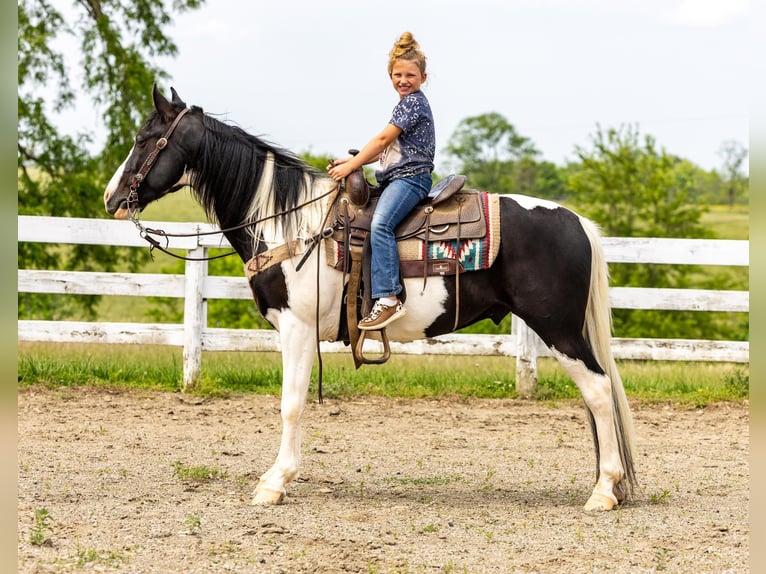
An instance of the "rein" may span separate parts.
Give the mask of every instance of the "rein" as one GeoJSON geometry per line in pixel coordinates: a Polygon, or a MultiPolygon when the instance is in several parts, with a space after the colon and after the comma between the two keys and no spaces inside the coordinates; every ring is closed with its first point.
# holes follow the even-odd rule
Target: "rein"
{"type": "MultiPolygon", "coordinates": [[[[252,221],[247,222],[234,226],[222,229],[204,232],[180,233],[169,233],[163,230],[146,227],[139,220],[137,212],[130,210],[130,219],[138,229],[140,236],[150,244],[150,251],[156,248],[166,254],[178,259],[189,261],[207,261],[222,258],[236,254],[234,250],[216,256],[197,258],[182,256],[169,251],[167,246],[169,238],[198,237],[222,234],[243,229],[248,227],[257,225],[266,221],[287,215],[324,198],[338,191],[338,186],[329,189],[329,191],[289,209],[252,221]],[[162,245],[153,235],[166,238],[166,246],[162,245]]],[[[327,237],[327,232],[323,230],[317,236],[307,239],[307,243],[314,243],[317,239],[327,237]]]]}
{"type": "MultiPolygon", "coordinates": [[[[150,255],[155,248],[175,258],[187,261],[207,261],[227,257],[237,253],[233,251],[215,256],[195,258],[175,254],[168,249],[170,237],[198,237],[226,233],[257,225],[263,222],[290,214],[304,207],[340,191],[342,184],[337,184],[328,191],[289,209],[252,221],[247,222],[228,228],[205,232],[183,233],[169,233],[163,230],[145,227],[139,220],[140,210],[133,207],[138,205],[138,189],[156,162],[159,155],[167,146],[169,139],[183,117],[191,108],[184,108],[179,113],[161,138],[156,142],[155,147],[149,154],[139,170],[132,178],[129,185],[129,194],[127,200],[127,206],[131,220],[139,231],[140,236],[150,244],[150,255]],[[165,246],[161,245],[160,241],[153,236],[165,237],[165,246]]],[[[316,349],[318,357],[318,402],[323,403],[322,383],[323,379],[323,366],[320,345],[320,334],[319,329],[320,317],[319,294],[320,290],[319,277],[319,258],[317,258],[317,267],[316,286],[317,290],[316,311],[316,349]]],[[[309,247],[297,266],[297,271],[301,268],[313,250],[321,240],[330,236],[334,229],[325,227],[332,208],[330,205],[322,223],[323,230],[304,241],[309,247]]]]}
{"type": "MultiPolygon", "coordinates": [[[[127,205],[131,220],[139,231],[140,236],[150,244],[150,254],[155,248],[166,254],[178,259],[189,261],[207,261],[227,257],[237,253],[233,250],[227,253],[209,257],[195,258],[178,255],[168,250],[168,239],[174,237],[199,237],[209,235],[223,234],[256,225],[266,221],[287,215],[328,196],[337,191],[338,186],[320,195],[290,209],[279,212],[266,217],[227,228],[208,232],[180,233],[168,233],[161,229],[146,228],[139,220],[140,210],[133,208],[139,203],[138,190],[156,162],[159,155],[167,146],[169,139],[182,119],[191,109],[187,107],[181,110],[164,134],[156,143],[154,148],[147,157],[138,172],[132,176],[129,186],[129,194],[127,200],[127,205]],[[164,237],[166,241],[164,247],[154,236],[164,237]]],[[[312,238],[306,241],[314,244],[318,238],[326,236],[324,231],[312,238]]]]}

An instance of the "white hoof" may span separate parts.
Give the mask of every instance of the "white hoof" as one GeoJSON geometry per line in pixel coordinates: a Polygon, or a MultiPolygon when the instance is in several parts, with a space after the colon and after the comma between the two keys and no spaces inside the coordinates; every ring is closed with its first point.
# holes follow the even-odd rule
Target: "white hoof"
{"type": "Polygon", "coordinates": [[[618,504],[616,499],[599,493],[593,493],[584,507],[584,510],[590,512],[597,512],[613,510],[618,504]]]}
{"type": "Polygon", "coordinates": [[[256,491],[253,499],[250,505],[277,505],[283,502],[285,494],[283,491],[278,491],[260,487],[256,491]]]}

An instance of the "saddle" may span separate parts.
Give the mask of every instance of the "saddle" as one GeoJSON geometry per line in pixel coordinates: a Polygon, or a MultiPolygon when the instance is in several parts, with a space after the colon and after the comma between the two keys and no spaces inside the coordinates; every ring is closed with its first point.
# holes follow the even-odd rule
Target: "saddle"
{"type": "MultiPolygon", "coordinates": [[[[426,243],[433,241],[455,241],[470,238],[483,238],[486,234],[487,226],[479,192],[471,190],[462,191],[466,178],[461,175],[450,175],[435,185],[425,200],[417,205],[409,215],[396,227],[395,234],[399,246],[402,277],[412,277],[436,275],[452,275],[463,270],[457,260],[433,259],[421,256],[422,249],[403,248],[403,242],[414,239],[426,243]]],[[[334,223],[331,237],[339,246],[334,268],[350,273],[350,250],[352,246],[363,246],[370,231],[372,217],[381,193],[381,189],[370,186],[359,169],[347,177],[345,189],[339,196],[333,208],[331,219],[334,223]]]]}
{"type": "MultiPolygon", "coordinates": [[[[457,257],[430,258],[428,247],[430,241],[454,241],[458,243],[468,238],[483,238],[487,233],[486,217],[479,192],[471,190],[462,191],[466,178],[461,175],[451,175],[434,186],[426,199],[415,207],[411,213],[397,226],[395,233],[399,247],[401,272],[402,277],[423,277],[424,287],[429,276],[455,276],[457,294],[455,325],[459,320],[459,274],[465,270],[457,257]],[[416,248],[403,248],[407,243],[416,243],[416,248]]],[[[385,328],[379,331],[384,347],[382,356],[370,359],[364,356],[362,349],[367,332],[358,330],[357,324],[361,317],[369,311],[372,305],[370,290],[370,259],[369,236],[372,217],[382,190],[369,185],[360,167],[346,178],[345,185],[334,204],[330,216],[333,232],[330,237],[337,245],[334,267],[349,274],[346,296],[346,327],[357,369],[362,364],[380,364],[386,362],[390,356],[389,342],[385,328]]],[[[406,300],[406,291],[400,297],[406,300]]]]}

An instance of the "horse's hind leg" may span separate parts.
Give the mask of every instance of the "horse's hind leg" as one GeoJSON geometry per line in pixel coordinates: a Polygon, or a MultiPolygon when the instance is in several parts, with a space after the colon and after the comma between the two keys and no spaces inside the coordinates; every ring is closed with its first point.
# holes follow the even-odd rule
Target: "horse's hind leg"
{"type": "Polygon", "coordinates": [[[301,420],[304,409],[314,357],[316,336],[313,327],[290,317],[283,316],[280,321],[280,339],[282,348],[283,374],[281,405],[282,431],[279,453],[273,466],[262,475],[254,493],[253,504],[280,504],[286,492],[286,485],[297,477],[300,463],[301,435],[301,420]]]}
{"type": "Polygon", "coordinates": [[[578,345],[580,353],[570,351],[575,356],[579,355],[582,359],[575,359],[553,347],[553,354],[578,386],[583,396],[586,406],[592,417],[592,424],[595,425],[594,435],[598,467],[598,479],[592,494],[584,507],[586,511],[611,510],[624,499],[622,483],[625,476],[620,454],[613,410],[612,382],[596,362],[583,339],[578,345]]]}

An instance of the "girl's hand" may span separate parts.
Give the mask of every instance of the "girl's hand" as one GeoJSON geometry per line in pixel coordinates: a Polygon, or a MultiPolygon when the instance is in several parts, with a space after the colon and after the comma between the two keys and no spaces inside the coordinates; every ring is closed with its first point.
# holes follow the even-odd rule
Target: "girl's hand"
{"type": "Polygon", "coordinates": [[[328,174],[336,181],[340,181],[354,171],[353,164],[348,163],[351,157],[338,160],[331,160],[327,167],[328,174]]]}

